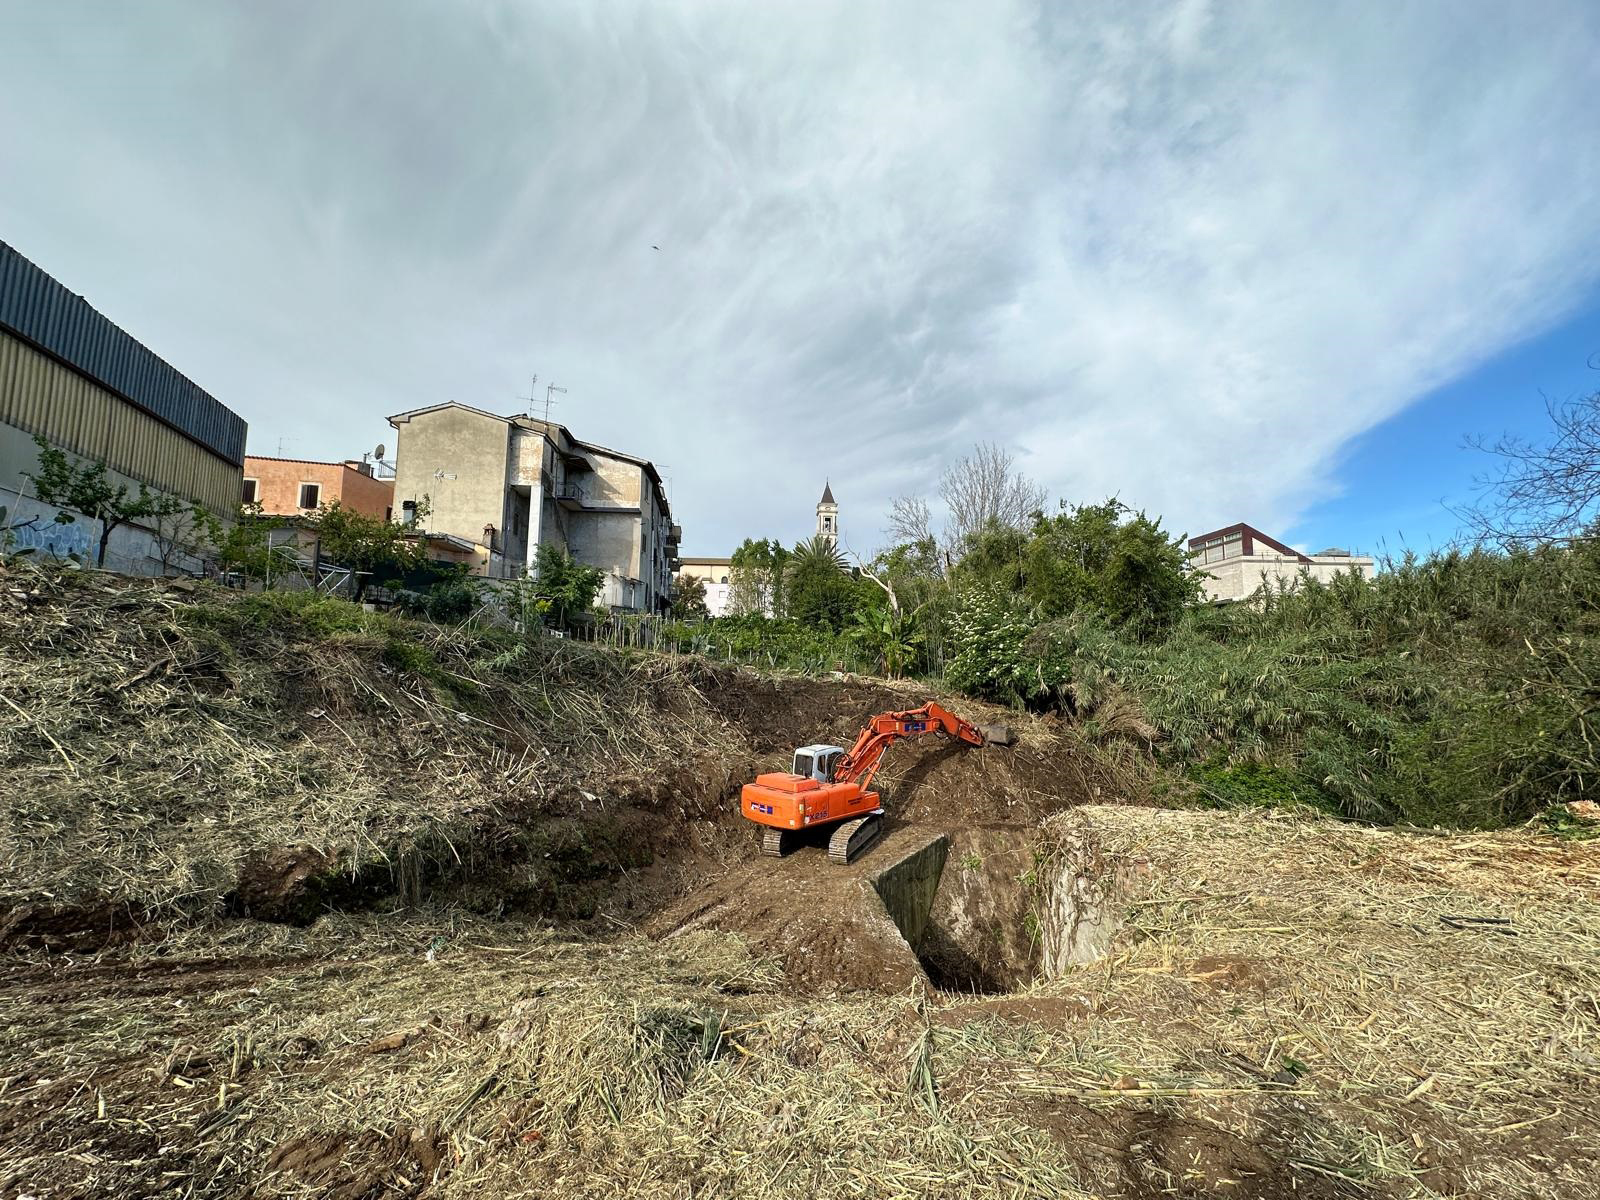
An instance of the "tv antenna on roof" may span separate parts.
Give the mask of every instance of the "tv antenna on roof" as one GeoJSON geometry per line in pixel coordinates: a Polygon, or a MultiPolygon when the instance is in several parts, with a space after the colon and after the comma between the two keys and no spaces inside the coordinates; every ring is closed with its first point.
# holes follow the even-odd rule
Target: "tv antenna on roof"
{"type": "Polygon", "coordinates": [[[526,404],[526,415],[530,417],[533,415],[533,406],[536,402],[535,395],[535,391],[538,377],[536,373],[530,377],[530,387],[528,396],[517,398],[526,404]]]}
{"type": "Polygon", "coordinates": [[[556,403],[553,399],[553,393],[558,393],[566,394],[567,388],[550,383],[546,389],[546,397],[544,401],[544,414],[543,419],[548,425],[551,406],[556,403]]]}

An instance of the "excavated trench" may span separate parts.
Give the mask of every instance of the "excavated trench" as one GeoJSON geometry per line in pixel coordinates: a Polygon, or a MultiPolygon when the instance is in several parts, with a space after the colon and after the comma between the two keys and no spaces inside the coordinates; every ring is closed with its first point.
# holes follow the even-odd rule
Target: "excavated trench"
{"type": "Polygon", "coordinates": [[[1123,872],[1103,856],[1086,822],[1059,819],[1044,826],[994,826],[963,829],[939,839],[941,870],[930,872],[927,854],[885,868],[874,880],[875,887],[935,988],[955,993],[993,995],[1019,991],[1038,979],[1052,979],[1104,955],[1121,922],[1117,903],[1124,886],[1123,872]],[[914,886],[902,886],[901,879],[915,880],[914,886]]]}
{"type": "Polygon", "coordinates": [[[760,860],[733,871],[670,912],[649,931],[667,937],[696,928],[716,928],[739,933],[781,961],[791,984],[805,991],[901,991],[915,982],[957,994],[999,995],[1023,989],[1038,979],[1055,978],[1104,954],[1120,924],[1118,901],[1125,884],[1125,871],[1102,855],[1087,824],[1066,814],[1041,825],[992,825],[931,834],[914,826],[896,829],[862,861],[841,870],[804,851],[783,860],[760,860]]]}

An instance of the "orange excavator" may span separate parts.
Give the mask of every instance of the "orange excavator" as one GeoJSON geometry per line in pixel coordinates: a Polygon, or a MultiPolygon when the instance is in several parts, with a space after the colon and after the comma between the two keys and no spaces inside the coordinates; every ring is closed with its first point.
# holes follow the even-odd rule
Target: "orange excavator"
{"type": "Polygon", "coordinates": [[[901,739],[935,732],[957,742],[979,747],[987,742],[985,731],[931,702],[918,708],[872,716],[849,751],[839,746],[818,744],[801,747],[794,752],[792,772],[766,772],[742,787],[742,815],[764,826],[762,853],[779,858],[795,850],[806,831],[835,825],[828,841],[828,860],[844,866],[880,838],[883,830],[881,795],[870,787],[886,751],[901,739]]]}

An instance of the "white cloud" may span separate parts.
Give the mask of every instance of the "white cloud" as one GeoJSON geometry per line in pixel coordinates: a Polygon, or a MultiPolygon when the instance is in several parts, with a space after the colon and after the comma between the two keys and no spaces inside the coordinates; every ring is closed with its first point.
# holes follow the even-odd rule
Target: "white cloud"
{"type": "Polygon", "coordinates": [[[448,398],[509,411],[533,370],[570,388],[558,413],[578,433],[664,462],[691,553],[722,552],[746,535],[800,536],[827,475],[857,549],[872,548],[891,493],[932,487],[940,466],[982,436],[1010,443],[1054,493],[1078,500],[1114,491],[1192,530],[1242,519],[1277,528],[1339,485],[1330,468],[1341,445],[1426,391],[1556,319],[1600,276],[1600,151],[1591,108],[1600,78],[1600,11],[1578,0],[1527,11],[1497,4],[1301,6],[1183,3],[1161,13],[1131,5],[442,5],[26,6],[0,54],[0,233],[250,419],[256,449],[341,458],[385,437],[384,414],[448,398]]]}

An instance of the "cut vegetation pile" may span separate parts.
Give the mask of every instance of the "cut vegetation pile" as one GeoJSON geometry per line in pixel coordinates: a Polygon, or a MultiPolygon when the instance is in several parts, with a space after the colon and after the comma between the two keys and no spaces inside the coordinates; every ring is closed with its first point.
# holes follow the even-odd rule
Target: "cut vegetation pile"
{"type": "Polygon", "coordinates": [[[902,993],[800,998],[734,935],[700,932],[654,942],[630,934],[602,944],[451,913],[332,915],[305,929],[245,922],[79,957],[15,957],[5,982],[13,1016],[0,1038],[8,1076],[0,1101],[4,1194],[144,1194],[192,1185],[198,1195],[974,1196],[1589,1197],[1598,1170],[1600,867],[1591,848],[1519,834],[1427,838],[1244,815],[1090,807],[1073,821],[1129,883],[1115,898],[1121,929],[1098,960],[1003,996],[902,993]]]}

